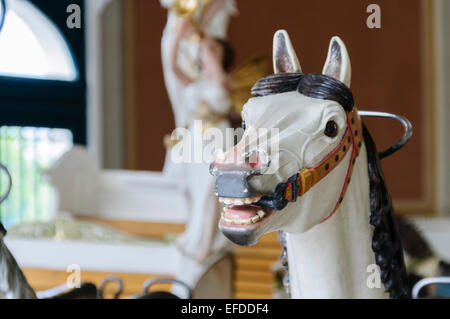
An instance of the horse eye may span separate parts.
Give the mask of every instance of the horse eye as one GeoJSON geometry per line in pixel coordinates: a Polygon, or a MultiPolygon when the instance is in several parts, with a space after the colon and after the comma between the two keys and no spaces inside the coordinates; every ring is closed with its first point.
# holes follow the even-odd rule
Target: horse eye
{"type": "Polygon", "coordinates": [[[337,136],[338,130],[338,126],[335,121],[330,120],[330,121],[327,122],[326,127],[323,133],[329,137],[333,137],[337,136]]]}
{"type": "Polygon", "coordinates": [[[246,128],[245,122],[243,119],[242,122],[241,126],[244,131],[246,128]]]}

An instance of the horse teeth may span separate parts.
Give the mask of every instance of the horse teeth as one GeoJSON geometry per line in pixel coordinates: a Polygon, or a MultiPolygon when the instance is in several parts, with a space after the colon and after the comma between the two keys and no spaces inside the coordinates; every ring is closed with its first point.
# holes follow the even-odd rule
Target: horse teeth
{"type": "Polygon", "coordinates": [[[261,196],[253,196],[255,197],[241,198],[233,198],[219,197],[219,202],[228,205],[233,204],[237,205],[250,204],[258,202],[261,198],[261,196]]]}
{"type": "Polygon", "coordinates": [[[259,215],[252,216],[251,218],[245,219],[234,219],[225,217],[225,213],[221,213],[221,217],[225,222],[238,225],[249,225],[255,223],[256,223],[262,219],[263,218],[259,215]]]}
{"type": "Polygon", "coordinates": [[[252,217],[251,218],[252,223],[255,223],[259,221],[260,219],[261,218],[257,215],[256,215],[252,217]]]}
{"type": "Polygon", "coordinates": [[[257,215],[261,218],[263,218],[266,214],[263,210],[259,210],[257,213],[257,215]]]}
{"type": "Polygon", "coordinates": [[[233,223],[233,220],[225,217],[222,217],[223,220],[228,223],[233,223]]]}

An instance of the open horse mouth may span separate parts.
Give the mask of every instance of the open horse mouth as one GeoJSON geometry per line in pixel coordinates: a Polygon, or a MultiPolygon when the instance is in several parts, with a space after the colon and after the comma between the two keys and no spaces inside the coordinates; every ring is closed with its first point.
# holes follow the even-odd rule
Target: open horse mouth
{"type": "Polygon", "coordinates": [[[261,198],[261,196],[254,196],[256,197],[242,198],[226,198],[220,197],[218,201],[225,204],[225,205],[221,214],[221,219],[219,223],[219,228],[228,239],[239,245],[253,245],[258,239],[255,231],[265,224],[273,215],[275,211],[274,209],[257,205],[256,204],[261,198]]]}

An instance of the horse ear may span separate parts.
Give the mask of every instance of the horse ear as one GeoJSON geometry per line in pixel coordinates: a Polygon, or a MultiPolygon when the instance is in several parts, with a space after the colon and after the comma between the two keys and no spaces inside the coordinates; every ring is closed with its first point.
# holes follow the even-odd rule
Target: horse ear
{"type": "Polygon", "coordinates": [[[294,73],[301,72],[301,67],[289,37],[288,33],[284,30],[279,30],[274,34],[273,47],[273,60],[274,72],[275,74],[282,73],[294,73]]]}
{"type": "Polygon", "coordinates": [[[348,87],[350,87],[351,77],[351,64],[349,56],[345,45],[342,40],[338,36],[333,36],[330,42],[327,59],[324,66],[322,73],[329,76],[334,78],[344,83],[348,87]]]}

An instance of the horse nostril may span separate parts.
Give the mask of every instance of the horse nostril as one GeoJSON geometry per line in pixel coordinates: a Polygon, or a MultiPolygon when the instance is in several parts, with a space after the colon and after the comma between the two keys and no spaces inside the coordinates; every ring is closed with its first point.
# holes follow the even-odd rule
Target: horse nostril
{"type": "Polygon", "coordinates": [[[270,158],[265,151],[258,149],[251,151],[244,154],[243,155],[246,164],[249,165],[252,170],[252,171],[251,175],[255,175],[262,174],[266,171],[270,164],[270,158]]]}

